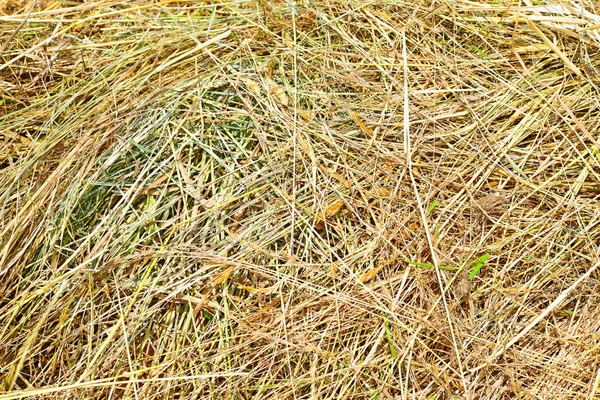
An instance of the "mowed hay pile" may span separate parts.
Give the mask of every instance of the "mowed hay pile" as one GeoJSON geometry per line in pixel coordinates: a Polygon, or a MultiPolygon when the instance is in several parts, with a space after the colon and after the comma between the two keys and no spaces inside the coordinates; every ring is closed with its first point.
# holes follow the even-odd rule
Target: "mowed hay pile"
{"type": "Polygon", "coordinates": [[[461,0],[415,1],[178,2],[180,1],[4,2],[0,24],[0,398],[190,399],[201,398],[407,399],[596,398],[600,397],[600,201],[600,8],[591,3],[491,0],[487,4],[461,0]]]}

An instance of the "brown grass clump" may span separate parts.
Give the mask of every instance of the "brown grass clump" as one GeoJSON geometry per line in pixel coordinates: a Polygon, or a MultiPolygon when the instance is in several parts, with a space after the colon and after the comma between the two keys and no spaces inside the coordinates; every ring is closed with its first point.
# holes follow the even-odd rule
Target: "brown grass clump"
{"type": "Polygon", "coordinates": [[[0,22],[0,399],[200,399],[551,399],[600,398],[600,136],[600,8],[591,1],[490,0],[485,3],[462,0],[396,1],[106,1],[4,1],[0,22]]]}

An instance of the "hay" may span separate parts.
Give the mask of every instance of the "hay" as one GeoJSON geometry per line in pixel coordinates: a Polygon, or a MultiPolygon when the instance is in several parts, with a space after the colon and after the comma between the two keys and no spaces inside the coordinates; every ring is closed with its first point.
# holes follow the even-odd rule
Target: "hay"
{"type": "Polygon", "coordinates": [[[600,249],[600,100],[600,10],[593,3],[491,0],[487,4],[463,0],[425,1],[188,2],[167,0],[158,2],[7,1],[2,7],[0,68],[0,399],[37,398],[307,398],[322,399],[595,398],[600,395],[600,316],[598,268],[600,249]]]}

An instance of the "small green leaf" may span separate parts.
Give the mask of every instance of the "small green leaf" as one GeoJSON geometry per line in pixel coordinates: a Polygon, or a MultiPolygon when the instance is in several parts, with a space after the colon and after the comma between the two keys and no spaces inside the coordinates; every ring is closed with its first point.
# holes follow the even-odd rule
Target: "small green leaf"
{"type": "Polygon", "coordinates": [[[397,355],[397,353],[392,343],[389,343],[390,351],[390,352],[392,356],[392,357],[396,357],[397,355]]]}
{"type": "Polygon", "coordinates": [[[480,257],[476,260],[477,263],[470,273],[469,275],[469,279],[473,279],[477,274],[489,257],[489,253],[486,253],[480,257]]]}
{"type": "Polygon", "coordinates": [[[386,332],[386,337],[388,341],[390,350],[392,357],[396,357],[397,356],[397,352],[394,346],[393,345],[393,341],[391,331],[388,325],[388,321],[384,319],[384,325],[386,332]]]}
{"type": "Polygon", "coordinates": [[[5,100],[4,99],[0,99],[0,106],[5,104],[5,100]]]}
{"type": "Polygon", "coordinates": [[[473,49],[483,58],[488,58],[488,54],[486,53],[481,49],[475,45],[472,45],[473,49]]]}
{"type": "Polygon", "coordinates": [[[428,216],[435,208],[438,204],[438,200],[437,199],[433,201],[429,207],[427,211],[428,216]]]}
{"type": "Polygon", "coordinates": [[[574,311],[570,310],[565,310],[567,309],[563,310],[563,312],[572,317],[578,316],[577,315],[574,311]]]}

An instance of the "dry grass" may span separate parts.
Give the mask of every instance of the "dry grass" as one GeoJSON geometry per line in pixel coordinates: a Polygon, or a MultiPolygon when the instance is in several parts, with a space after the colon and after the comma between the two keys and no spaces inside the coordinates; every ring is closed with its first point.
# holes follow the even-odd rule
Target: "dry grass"
{"type": "Polygon", "coordinates": [[[317,399],[600,399],[600,152],[600,8],[591,1],[490,0],[487,4],[464,0],[314,1],[281,2],[261,1],[16,1],[3,2],[0,28],[0,399],[312,398],[317,399]]]}

